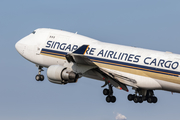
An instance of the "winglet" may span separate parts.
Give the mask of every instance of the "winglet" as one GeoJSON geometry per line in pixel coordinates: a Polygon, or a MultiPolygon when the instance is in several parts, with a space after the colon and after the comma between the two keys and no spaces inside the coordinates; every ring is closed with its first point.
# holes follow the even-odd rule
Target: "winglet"
{"type": "Polygon", "coordinates": [[[73,52],[73,53],[78,54],[83,54],[84,55],[88,49],[89,45],[82,45],[82,46],[78,48],[78,49],[73,52]]]}

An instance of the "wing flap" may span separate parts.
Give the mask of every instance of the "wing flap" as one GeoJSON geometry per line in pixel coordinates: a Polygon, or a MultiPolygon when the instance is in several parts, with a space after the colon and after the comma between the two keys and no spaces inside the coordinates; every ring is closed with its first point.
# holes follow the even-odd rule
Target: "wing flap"
{"type": "Polygon", "coordinates": [[[130,86],[137,88],[137,81],[131,78],[121,75],[113,73],[109,71],[105,70],[102,68],[99,69],[102,71],[113,78],[121,82],[122,83],[127,85],[130,86]]]}
{"type": "Polygon", "coordinates": [[[114,86],[117,88],[127,91],[128,91],[128,89],[126,85],[118,80],[119,79],[114,78],[113,74],[108,72],[101,68],[99,68],[99,70],[101,73],[102,74],[107,77],[105,78],[108,80],[105,80],[113,84],[113,87],[114,86]],[[112,83],[114,82],[117,84],[114,84],[112,83]],[[102,72],[103,72],[104,73],[102,73],[102,72]]]}

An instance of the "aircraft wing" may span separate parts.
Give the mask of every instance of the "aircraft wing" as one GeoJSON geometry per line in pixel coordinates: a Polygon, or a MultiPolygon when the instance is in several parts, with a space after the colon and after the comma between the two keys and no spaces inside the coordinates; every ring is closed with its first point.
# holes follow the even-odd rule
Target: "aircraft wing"
{"type": "Polygon", "coordinates": [[[66,55],[66,58],[68,62],[71,62],[84,65],[90,66],[94,66],[93,69],[93,71],[97,72],[99,75],[100,77],[101,75],[102,80],[104,80],[106,84],[105,85],[109,83],[111,83],[114,87],[125,90],[126,91],[128,91],[127,85],[130,86],[137,88],[136,84],[136,80],[130,78],[125,76],[116,74],[98,66],[94,63],[86,56],[84,55],[86,52],[89,46],[90,45],[82,45],[82,46],[77,49],[77,50],[72,53],[66,55]]]}

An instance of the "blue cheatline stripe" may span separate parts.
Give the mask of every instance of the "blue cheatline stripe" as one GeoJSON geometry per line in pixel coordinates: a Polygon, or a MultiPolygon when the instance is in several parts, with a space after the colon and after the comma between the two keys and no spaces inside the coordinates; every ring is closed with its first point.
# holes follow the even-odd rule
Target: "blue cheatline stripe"
{"type": "MultiPolygon", "coordinates": [[[[140,70],[151,72],[155,73],[166,74],[164,75],[179,76],[180,74],[180,72],[168,70],[157,68],[155,68],[147,66],[140,65],[129,63],[124,62],[120,61],[116,61],[107,59],[94,57],[88,56],[87,56],[91,61],[92,59],[92,62],[102,63],[105,64],[117,66],[129,68],[140,70]]],[[[61,56],[65,57],[66,54],[67,56],[67,52],[62,52],[53,50],[45,49],[43,48],[41,52],[41,53],[57,56],[61,56]]]]}
{"type": "Polygon", "coordinates": [[[44,47],[41,51],[41,53],[52,55],[59,56],[64,56],[68,53],[66,52],[56,51],[54,50],[44,49],[44,47]]]}
{"type": "Polygon", "coordinates": [[[168,70],[157,68],[150,67],[146,66],[140,65],[129,63],[118,61],[110,60],[101,58],[91,57],[88,56],[88,58],[92,60],[94,62],[96,62],[106,64],[117,66],[129,68],[141,70],[151,72],[159,73],[169,75],[175,76],[179,76],[180,74],[180,72],[168,70]]]}

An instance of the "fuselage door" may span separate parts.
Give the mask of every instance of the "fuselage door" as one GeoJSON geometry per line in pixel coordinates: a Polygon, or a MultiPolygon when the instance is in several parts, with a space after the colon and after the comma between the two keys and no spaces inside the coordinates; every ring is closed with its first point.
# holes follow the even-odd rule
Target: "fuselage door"
{"type": "Polygon", "coordinates": [[[40,46],[36,46],[36,55],[40,55],[41,50],[40,46]]]}

